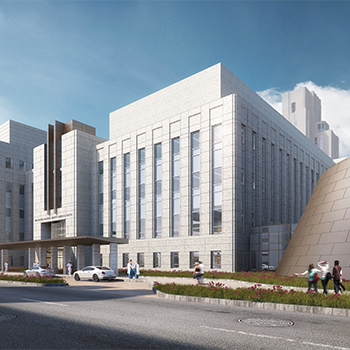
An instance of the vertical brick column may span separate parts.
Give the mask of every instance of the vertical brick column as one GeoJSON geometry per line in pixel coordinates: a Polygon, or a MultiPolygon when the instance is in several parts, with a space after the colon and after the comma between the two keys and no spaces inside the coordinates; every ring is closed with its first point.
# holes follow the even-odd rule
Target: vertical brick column
{"type": "Polygon", "coordinates": [[[1,252],[1,268],[3,273],[4,269],[4,265],[5,261],[8,261],[8,250],[6,249],[2,249],[1,252]]]}
{"type": "Polygon", "coordinates": [[[71,247],[69,246],[64,246],[63,249],[63,274],[67,274],[67,267],[66,267],[69,261],[70,259],[71,261],[71,247]]]}
{"type": "Polygon", "coordinates": [[[85,265],[85,246],[83,245],[78,245],[77,248],[77,270],[81,270],[85,265]]]}
{"type": "Polygon", "coordinates": [[[46,247],[39,247],[39,254],[38,252],[39,258],[39,262],[40,266],[46,266],[47,262],[46,263],[47,254],[46,247]]]}
{"type": "Polygon", "coordinates": [[[95,266],[100,266],[101,262],[100,249],[100,245],[98,244],[93,244],[92,247],[92,265],[95,266]]]}
{"type": "Polygon", "coordinates": [[[58,247],[51,247],[51,267],[55,272],[56,274],[58,271],[58,247]]]}
{"type": "Polygon", "coordinates": [[[28,268],[31,268],[32,267],[34,262],[35,262],[35,248],[28,248],[28,268]]]}

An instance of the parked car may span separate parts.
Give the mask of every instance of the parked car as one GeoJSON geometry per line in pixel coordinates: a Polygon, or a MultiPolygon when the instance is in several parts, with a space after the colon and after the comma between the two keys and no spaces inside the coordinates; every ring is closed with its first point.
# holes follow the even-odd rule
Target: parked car
{"type": "Polygon", "coordinates": [[[266,264],[262,264],[262,270],[266,270],[273,271],[276,269],[274,266],[270,266],[266,264]]]}
{"type": "Polygon", "coordinates": [[[81,279],[87,279],[87,280],[91,279],[97,282],[101,279],[105,279],[112,280],[116,277],[116,273],[108,267],[98,266],[88,266],[86,267],[85,267],[81,270],[74,272],[73,276],[76,281],[78,281],[81,279]]]}
{"type": "Polygon", "coordinates": [[[24,277],[30,276],[41,277],[54,277],[55,275],[55,274],[54,270],[48,267],[40,266],[35,266],[33,267],[28,269],[23,272],[24,277]]]}

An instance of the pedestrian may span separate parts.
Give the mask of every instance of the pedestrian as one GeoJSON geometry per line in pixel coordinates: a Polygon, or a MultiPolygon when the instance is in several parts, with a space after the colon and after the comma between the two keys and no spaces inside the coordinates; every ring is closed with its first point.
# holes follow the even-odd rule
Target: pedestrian
{"type": "Polygon", "coordinates": [[[321,270],[321,280],[324,291],[324,294],[328,295],[327,285],[331,276],[328,270],[329,270],[329,265],[327,261],[325,260],[326,261],[322,261],[318,262],[318,266],[321,270]]]}
{"type": "Polygon", "coordinates": [[[334,263],[333,271],[332,276],[333,276],[334,288],[335,294],[339,294],[340,288],[340,282],[342,274],[342,269],[339,265],[339,261],[337,260],[335,260],[334,263]]]}
{"type": "Polygon", "coordinates": [[[131,259],[127,265],[127,272],[129,279],[132,279],[133,277],[133,268],[132,261],[131,259]]]}
{"type": "Polygon", "coordinates": [[[311,289],[312,284],[313,286],[316,294],[318,293],[317,286],[317,278],[314,278],[317,276],[315,276],[317,272],[322,272],[314,267],[314,264],[311,263],[306,271],[302,273],[296,273],[295,275],[299,276],[303,276],[307,274],[308,274],[308,293],[311,289]]]}
{"type": "Polygon", "coordinates": [[[200,271],[199,262],[196,262],[195,264],[193,278],[195,279],[196,283],[196,284],[200,284],[200,271]]]}
{"type": "Polygon", "coordinates": [[[39,267],[40,265],[39,261],[37,261],[36,266],[39,267]]]}
{"type": "Polygon", "coordinates": [[[51,266],[51,262],[49,260],[47,266],[49,269],[51,266]]]}
{"type": "Polygon", "coordinates": [[[135,279],[138,279],[139,277],[140,272],[139,267],[138,261],[137,260],[134,267],[134,271],[135,279]]]}
{"type": "Polygon", "coordinates": [[[4,264],[5,271],[3,272],[7,273],[8,271],[8,261],[6,260],[4,264]]]}
{"type": "Polygon", "coordinates": [[[205,282],[203,281],[204,275],[204,266],[202,262],[200,261],[199,260],[200,275],[200,284],[202,284],[205,282]]]}
{"type": "Polygon", "coordinates": [[[34,260],[33,265],[33,267],[36,267],[36,262],[34,260]]]}
{"type": "Polygon", "coordinates": [[[69,277],[71,277],[72,271],[72,266],[73,266],[70,260],[69,261],[67,265],[66,265],[68,272],[69,277]]]}

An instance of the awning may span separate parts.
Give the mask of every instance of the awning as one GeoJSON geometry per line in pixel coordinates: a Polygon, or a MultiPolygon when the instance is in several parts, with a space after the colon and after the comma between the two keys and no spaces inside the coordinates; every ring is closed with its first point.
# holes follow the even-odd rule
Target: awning
{"type": "Polygon", "coordinates": [[[15,250],[27,250],[28,248],[51,247],[73,246],[82,245],[88,246],[94,244],[106,245],[111,243],[122,244],[128,244],[128,239],[107,237],[79,236],[81,237],[68,237],[56,239],[35,240],[29,241],[24,241],[4,243],[0,243],[0,249],[15,250]]]}

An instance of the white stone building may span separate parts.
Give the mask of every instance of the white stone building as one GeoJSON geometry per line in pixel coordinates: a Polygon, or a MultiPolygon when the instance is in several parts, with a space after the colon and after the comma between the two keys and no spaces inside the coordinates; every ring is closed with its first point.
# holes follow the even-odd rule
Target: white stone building
{"type": "Polygon", "coordinates": [[[281,115],[220,63],[118,110],[110,114],[110,138],[106,141],[95,136],[94,128],[74,121],[64,124],[57,122],[48,128],[47,142],[34,149],[34,162],[33,237],[35,242],[44,242],[39,250],[40,259],[45,258],[51,243],[51,258],[58,262],[60,253],[59,242],[65,242],[62,252],[63,267],[69,258],[80,267],[89,262],[99,263],[100,252],[103,264],[123,267],[129,259],[139,261],[143,268],[167,269],[190,269],[196,260],[201,260],[208,269],[235,271],[261,267],[261,258],[258,251],[250,251],[250,235],[253,227],[294,223],[298,221],[320,175],[335,163],[330,158],[281,115]],[[92,245],[94,249],[86,249],[85,245],[92,245]]]}
{"type": "Polygon", "coordinates": [[[296,127],[331,158],[335,159],[339,158],[339,137],[330,129],[329,124],[325,121],[321,120],[321,101],[314,91],[310,92],[306,87],[301,87],[291,92],[287,92],[282,95],[282,115],[296,127]]]}

